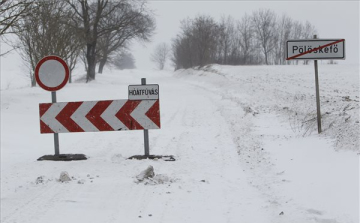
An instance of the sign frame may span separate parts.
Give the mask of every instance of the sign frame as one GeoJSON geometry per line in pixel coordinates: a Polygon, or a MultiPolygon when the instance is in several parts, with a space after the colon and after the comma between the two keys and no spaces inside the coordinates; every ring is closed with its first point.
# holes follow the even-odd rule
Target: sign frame
{"type": "Polygon", "coordinates": [[[69,79],[70,75],[70,71],[68,66],[65,61],[61,58],[57,56],[52,55],[50,56],[46,56],[39,61],[36,66],[35,71],[35,79],[39,86],[45,90],[52,92],[55,92],[63,88],[67,83],[69,79]],[[47,86],[42,80],[41,82],[40,73],[40,69],[43,64],[50,60],[54,60],[59,62],[63,67],[65,71],[65,75],[64,78],[59,85],[53,87],[47,86]]]}
{"type": "Polygon", "coordinates": [[[128,100],[159,100],[159,85],[157,84],[146,84],[144,85],[129,85],[128,88],[128,100]],[[150,90],[148,89],[149,87],[152,91],[153,89],[157,90],[156,95],[149,95],[151,96],[143,95],[130,95],[130,90],[137,90],[135,89],[130,89],[132,88],[137,88],[141,90],[150,90]]]}
{"type": "Polygon", "coordinates": [[[345,60],[345,39],[292,39],[294,40],[290,40],[286,41],[286,60],[345,60]],[[315,46],[315,42],[327,42],[326,41],[330,42],[330,43],[323,45],[319,47],[315,47],[305,51],[299,54],[292,56],[289,57],[289,43],[295,43],[293,42],[300,43],[307,43],[314,44],[315,46]],[[321,50],[330,46],[334,45],[335,44],[343,44],[342,51],[342,56],[340,57],[321,57],[321,55],[318,57],[314,57],[315,54],[309,54],[315,51],[321,50]],[[303,57],[303,55],[308,55],[307,57],[303,57]]]}

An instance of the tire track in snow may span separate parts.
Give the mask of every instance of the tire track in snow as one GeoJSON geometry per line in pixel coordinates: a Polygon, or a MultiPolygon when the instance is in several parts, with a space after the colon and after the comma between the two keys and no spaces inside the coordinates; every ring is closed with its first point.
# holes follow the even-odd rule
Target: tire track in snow
{"type": "MultiPolygon", "coordinates": [[[[162,151],[176,156],[177,161],[173,162],[155,161],[141,161],[141,165],[144,169],[148,165],[153,165],[156,174],[164,174],[176,180],[175,182],[156,185],[146,185],[140,184],[136,185],[129,191],[125,191],[119,196],[120,201],[117,205],[120,213],[109,218],[109,222],[113,219],[121,219],[128,222],[154,222],[158,223],[177,222],[203,222],[209,220],[216,222],[237,222],[241,220],[248,222],[268,222],[266,210],[262,206],[263,202],[261,196],[247,184],[247,178],[243,173],[238,158],[236,145],[233,143],[231,133],[217,106],[213,101],[213,95],[208,96],[207,92],[192,86],[182,83],[177,83],[172,86],[174,93],[169,92],[169,97],[162,101],[173,100],[177,102],[168,108],[166,123],[159,132],[166,131],[163,135],[156,136],[157,140],[153,146],[162,151]],[[187,96],[176,94],[176,89],[186,89],[187,96]],[[125,212],[130,217],[123,217],[125,212]],[[257,215],[259,211],[263,215],[257,215]]],[[[140,166],[135,168],[140,170],[140,166]]]]}
{"type": "MultiPolygon", "coordinates": [[[[241,163],[248,176],[249,183],[261,193],[264,200],[264,208],[272,212],[272,217],[267,220],[275,223],[284,222],[296,222],[300,223],[309,221],[321,222],[323,220],[317,216],[315,217],[307,212],[307,209],[299,206],[291,197],[285,197],[276,189],[276,185],[286,183],[275,173],[273,168],[274,164],[267,153],[262,147],[263,143],[263,139],[261,135],[254,133],[254,122],[257,118],[257,112],[247,112],[247,109],[258,105],[254,104],[250,104],[249,96],[238,94],[228,97],[223,89],[210,84],[202,84],[188,79],[188,83],[201,89],[208,92],[209,95],[215,95],[220,96],[223,100],[214,100],[214,103],[220,108],[221,114],[228,124],[233,135],[233,141],[237,146],[241,163]],[[284,210],[292,209],[297,211],[292,215],[279,215],[284,210]]],[[[266,112],[266,107],[262,107],[260,112],[266,112]]],[[[333,218],[331,221],[337,222],[333,218]]]]}
{"type": "MultiPolygon", "coordinates": [[[[254,200],[260,199],[256,194],[247,184],[241,168],[238,163],[238,157],[236,151],[236,146],[233,144],[231,134],[225,121],[221,116],[217,106],[212,101],[221,99],[215,95],[208,96],[208,93],[196,87],[188,86],[186,92],[191,92],[190,97],[186,97],[187,101],[183,106],[182,111],[181,120],[176,119],[172,126],[175,132],[179,132],[180,138],[176,149],[181,150],[178,154],[179,158],[176,162],[178,167],[174,173],[181,179],[181,189],[175,189],[175,192],[182,194],[183,202],[168,200],[167,210],[171,213],[175,212],[175,207],[181,210],[186,210],[185,204],[191,203],[200,209],[195,213],[188,209],[189,215],[196,219],[200,213],[212,216],[220,222],[234,222],[239,220],[240,216],[250,219],[254,219],[259,218],[257,222],[261,222],[261,217],[253,215],[256,210],[263,209],[254,200]],[[196,194],[191,196],[192,192],[196,194]],[[217,205],[211,203],[217,203],[217,205]]],[[[169,222],[168,214],[162,218],[162,222],[169,222]]],[[[187,220],[180,216],[176,216],[183,220],[187,220]]]]}
{"type": "Polygon", "coordinates": [[[20,195],[16,195],[22,198],[14,198],[18,200],[15,206],[11,210],[6,213],[2,212],[2,218],[1,222],[5,223],[16,222],[26,223],[27,222],[31,223],[35,222],[39,222],[40,216],[54,205],[59,198],[59,196],[65,192],[61,190],[61,186],[55,182],[51,182],[46,185],[35,186],[35,188],[31,188],[31,190],[38,190],[35,192],[27,191],[26,194],[23,190],[20,195]],[[24,200],[23,196],[27,197],[24,200]]]}

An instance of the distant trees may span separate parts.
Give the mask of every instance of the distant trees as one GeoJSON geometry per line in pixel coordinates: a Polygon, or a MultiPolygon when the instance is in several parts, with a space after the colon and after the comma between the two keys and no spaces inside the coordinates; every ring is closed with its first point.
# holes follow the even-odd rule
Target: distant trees
{"type": "Polygon", "coordinates": [[[165,43],[161,43],[157,45],[152,55],[151,56],[151,61],[154,62],[159,70],[163,70],[170,53],[170,49],[168,45],[165,43]]]}
{"type": "Polygon", "coordinates": [[[315,27],[308,22],[304,24],[293,20],[284,14],[281,18],[272,11],[267,9],[260,9],[249,15],[245,15],[242,19],[237,21],[230,17],[222,17],[219,23],[209,16],[200,15],[192,19],[187,19],[182,21],[181,32],[172,40],[172,60],[176,69],[203,66],[207,64],[213,63],[235,65],[260,64],[289,64],[285,59],[286,51],[285,46],[287,39],[311,39],[312,35],[316,33],[315,27]]]}
{"type": "Polygon", "coordinates": [[[199,16],[192,20],[189,19],[182,22],[182,33],[175,38],[172,46],[174,55],[173,59],[176,69],[193,67],[194,66],[203,66],[210,63],[214,62],[216,57],[216,52],[218,45],[218,37],[217,33],[218,29],[218,26],[214,20],[209,16],[199,16]]]}
{"type": "MultiPolygon", "coordinates": [[[[284,15],[280,18],[279,18],[275,28],[277,31],[277,36],[278,34],[277,40],[275,43],[274,53],[275,55],[275,59],[274,63],[277,64],[285,64],[286,62],[285,58],[286,56],[286,48],[285,43],[290,37],[292,30],[292,26],[293,22],[291,18],[286,15],[284,15]]],[[[312,32],[314,31],[309,31],[312,32]]]]}
{"type": "Polygon", "coordinates": [[[239,63],[245,65],[255,63],[253,57],[255,45],[254,42],[254,34],[252,24],[251,17],[246,14],[245,15],[241,20],[242,21],[238,21],[237,26],[238,40],[240,55],[240,59],[239,63]]]}
{"type": "Polygon", "coordinates": [[[217,28],[218,36],[218,46],[216,58],[217,62],[223,64],[232,64],[234,59],[236,59],[239,57],[238,52],[237,48],[236,50],[237,44],[237,37],[235,34],[236,31],[235,22],[233,18],[229,16],[230,17],[222,17],[220,23],[219,23],[217,28]]]}
{"type": "Polygon", "coordinates": [[[118,52],[114,58],[112,60],[112,64],[117,68],[121,70],[126,69],[134,69],[135,67],[135,60],[132,54],[126,51],[120,51],[122,52],[118,52]]]}
{"type": "Polygon", "coordinates": [[[275,47],[278,36],[277,34],[278,34],[277,30],[275,29],[276,25],[276,17],[275,13],[268,9],[266,10],[261,10],[263,9],[256,11],[253,13],[252,20],[252,25],[253,23],[255,37],[263,52],[265,60],[265,64],[269,66],[269,59],[270,55],[275,47]]]}

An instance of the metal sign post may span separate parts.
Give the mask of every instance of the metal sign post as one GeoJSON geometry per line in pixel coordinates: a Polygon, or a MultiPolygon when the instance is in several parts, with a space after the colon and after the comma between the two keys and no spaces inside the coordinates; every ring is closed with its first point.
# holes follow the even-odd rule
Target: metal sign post
{"type": "MultiPolygon", "coordinates": [[[[43,89],[51,92],[52,100],[52,104],[57,102],[56,96],[56,92],[62,88],[66,85],[69,79],[70,72],[68,67],[65,61],[61,58],[57,56],[46,56],[39,61],[36,66],[35,71],[35,77],[38,84],[43,89]]],[[[59,157],[60,154],[59,149],[59,138],[58,133],[54,133],[54,137],[55,157],[59,157]]]]}
{"type": "MultiPolygon", "coordinates": [[[[150,155],[149,152],[149,137],[148,130],[146,129],[144,129],[144,144],[145,156],[149,156],[150,155]]],[[[144,85],[146,85],[146,78],[142,78],[141,80],[141,84],[144,85]]]]}
{"type": "MultiPolygon", "coordinates": [[[[315,77],[316,93],[316,97],[317,113],[317,117],[318,133],[320,134],[322,132],[321,123],[321,119],[320,102],[319,84],[318,73],[318,61],[316,60],[314,60],[315,72],[315,77]]],[[[314,35],[314,39],[317,39],[317,35],[314,35]]]]}
{"type": "MultiPolygon", "coordinates": [[[[59,138],[58,133],[54,133],[54,144],[55,152],[55,156],[59,156],[60,152],[59,151],[59,138]]],[[[52,98],[52,103],[56,103],[57,102],[56,95],[56,91],[52,91],[54,92],[51,92],[52,98]]]]}
{"type": "Polygon", "coordinates": [[[146,123],[148,124],[142,128],[140,128],[144,130],[144,155],[135,155],[130,157],[129,159],[162,159],[166,161],[175,161],[175,158],[171,155],[166,156],[158,155],[150,155],[149,146],[149,134],[148,129],[160,129],[160,117],[159,94],[159,84],[146,84],[146,78],[141,78],[141,85],[128,85],[128,100],[137,103],[140,101],[143,101],[140,103],[144,103],[144,109],[136,109],[130,114],[137,122],[146,123]],[[139,117],[140,110],[143,114],[144,111],[146,117],[139,117]]]}

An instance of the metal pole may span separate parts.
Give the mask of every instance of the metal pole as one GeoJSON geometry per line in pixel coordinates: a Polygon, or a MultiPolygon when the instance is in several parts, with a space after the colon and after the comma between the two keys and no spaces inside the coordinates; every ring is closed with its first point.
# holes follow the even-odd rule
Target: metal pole
{"type": "MultiPolygon", "coordinates": [[[[320,102],[319,86],[318,73],[318,61],[316,60],[314,61],[315,71],[315,79],[316,91],[316,95],[317,113],[317,117],[318,133],[320,134],[322,132],[321,125],[321,119],[320,102]]],[[[317,39],[317,35],[314,35],[314,39],[317,39]]]]}
{"type": "MultiPolygon", "coordinates": [[[[59,138],[58,133],[54,133],[54,142],[55,152],[55,156],[59,156],[59,138]]],[[[51,92],[52,98],[52,103],[56,103],[57,102],[56,95],[56,91],[52,91],[54,92],[51,92]]]]}
{"type": "MultiPolygon", "coordinates": [[[[145,152],[145,156],[149,156],[149,137],[148,130],[146,129],[144,129],[144,144],[145,152]]],[[[146,85],[146,78],[141,78],[141,83],[142,85],[146,85]]]]}

